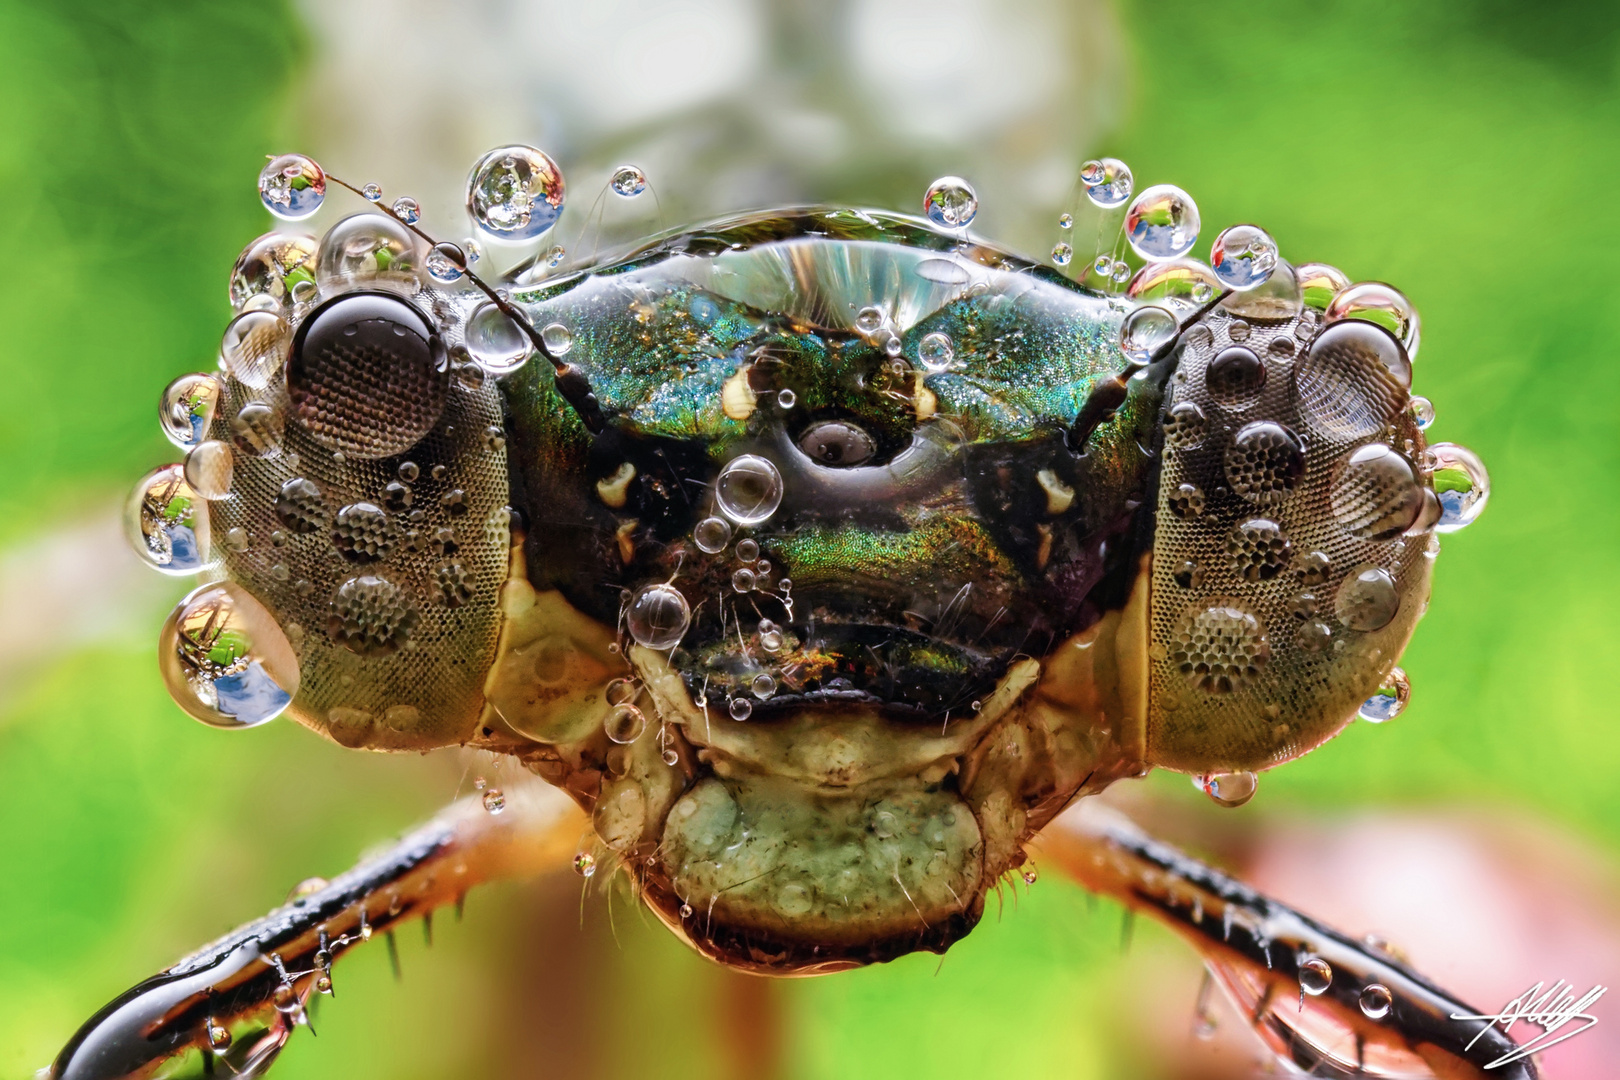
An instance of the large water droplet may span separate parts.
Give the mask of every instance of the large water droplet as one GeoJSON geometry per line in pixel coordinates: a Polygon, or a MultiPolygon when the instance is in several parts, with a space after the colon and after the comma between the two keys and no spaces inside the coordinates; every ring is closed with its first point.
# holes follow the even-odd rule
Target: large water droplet
{"type": "Polygon", "coordinates": [[[1333,975],[1331,967],[1327,961],[1317,957],[1312,957],[1299,964],[1298,971],[1299,986],[1304,993],[1313,996],[1319,996],[1327,991],[1331,986],[1333,975]]]}
{"type": "Polygon", "coordinates": [[[1267,380],[1266,365],[1254,351],[1242,345],[1233,345],[1224,349],[1211,360],[1205,372],[1205,384],[1211,398],[1219,404],[1232,409],[1245,408],[1256,401],[1267,380]]]}
{"type": "Polygon", "coordinates": [[[937,226],[953,229],[966,227],[971,223],[977,212],[977,197],[972,185],[960,177],[946,176],[933,181],[925,194],[924,209],[927,218],[937,226]]]}
{"type": "Polygon", "coordinates": [[[348,217],[334,225],[321,239],[317,273],[321,287],[337,291],[372,282],[395,282],[410,287],[415,287],[419,245],[415,237],[397,219],[381,213],[363,213],[348,217]]]}
{"type": "Polygon", "coordinates": [[[690,621],[690,607],[684,595],[671,584],[655,584],[640,588],[632,598],[626,611],[626,626],[634,640],[644,647],[656,650],[672,649],[685,633],[690,621]]]}
{"type": "Polygon", "coordinates": [[[1303,303],[1310,308],[1325,312],[1337,295],[1350,284],[1349,277],[1332,265],[1318,263],[1307,263],[1294,268],[1303,303]]]}
{"type": "Polygon", "coordinates": [[[1373,983],[1365,987],[1359,997],[1358,1002],[1361,1012],[1370,1019],[1377,1020],[1381,1019],[1389,1013],[1392,1003],[1391,991],[1383,984],[1373,983]]]}
{"type": "Polygon", "coordinates": [[[493,303],[484,303],[477,308],[468,319],[465,330],[465,343],[474,360],[487,372],[493,375],[505,375],[520,368],[527,360],[531,347],[529,339],[508,315],[493,303]]]}
{"type": "Polygon", "coordinates": [[[1250,771],[1206,773],[1193,778],[1194,786],[1219,805],[1230,808],[1241,806],[1252,799],[1257,790],[1258,780],[1256,774],[1250,771]]]}
{"type": "Polygon", "coordinates": [[[720,517],[707,517],[696,524],[693,534],[694,541],[704,553],[715,554],[723,550],[729,542],[732,532],[730,524],[720,517]]]}
{"type": "Polygon", "coordinates": [[[216,411],[221,390],[219,381],[214,375],[198,373],[179,376],[166,387],[160,401],[160,422],[165,436],[180,449],[189,450],[206,437],[216,411]]]}
{"type": "Polygon", "coordinates": [[[1349,320],[1328,327],[1314,339],[1304,357],[1299,360],[1294,375],[1298,399],[1315,427],[1333,436],[1363,438],[1378,434],[1407,403],[1412,371],[1407,357],[1392,335],[1362,321],[1349,320]]]}
{"type": "Polygon", "coordinates": [[[1348,287],[1339,292],[1326,310],[1325,321],[1332,323],[1345,319],[1361,319],[1382,327],[1403,344],[1409,359],[1416,359],[1420,340],[1420,318],[1406,297],[1393,287],[1381,282],[1363,282],[1348,287]]]}
{"type": "Polygon", "coordinates": [[[1433,466],[1433,488],[1443,511],[1433,530],[1442,533],[1454,532],[1467,526],[1477,519],[1486,507],[1490,493],[1490,479],[1482,460],[1471,450],[1453,443],[1435,443],[1428,448],[1433,466]]]}
{"type": "Polygon", "coordinates": [[[448,242],[440,242],[430,249],[424,261],[426,269],[434,280],[445,283],[451,283],[461,279],[465,274],[470,259],[459,245],[448,242]]]}
{"type": "Polygon", "coordinates": [[[1127,359],[1137,364],[1147,364],[1155,352],[1176,336],[1179,326],[1176,316],[1166,308],[1155,305],[1146,305],[1134,309],[1126,315],[1120,326],[1119,335],[1120,349],[1127,359]]]}
{"type": "Polygon", "coordinates": [[[1141,301],[1159,303],[1181,313],[1188,313],[1208,302],[1213,296],[1220,283],[1208,265],[1196,259],[1177,259],[1150,263],[1141,268],[1130,281],[1126,291],[1128,297],[1141,301]]]}
{"type": "Polygon", "coordinates": [[[286,321],[277,314],[267,311],[250,310],[236,317],[227,327],[222,339],[221,354],[228,372],[242,384],[257,389],[263,389],[280,373],[287,357],[291,341],[291,331],[286,321]]]}
{"type": "Polygon", "coordinates": [[[126,505],[125,516],[126,534],[133,548],[147,564],[166,573],[178,575],[198,572],[212,564],[209,548],[209,517],[204,501],[185,479],[182,465],[175,464],[161,467],[147,474],[135,487],[126,505]]]}
{"type": "Polygon", "coordinates": [[[231,305],[239,310],[250,303],[276,308],[286,307],[292,303],[296,289],[300,292],[314,286],[316,241],[313,237],[272,233],[257,238],[240,254],[231,272],[228,293],[231,305]]]}
{"type": "Polygon", "coordinates": [[[1106,209],[1120,206],[1131,196],[1134,182],[1132,172],[1124,162],[1115,158],[1104,158],[1088,161],[1082,166],[1081,177],[1088,198],[1093,204],[1106,209]]]}
{"type": "Polygon", "coordinates": [[[1372,723],[1380,723],[1395,718],[1403,712],[1410,700],[1411,690],[1408,678],[1403,669],[1397,666],[1392,668],[1388,676],[1368,699],[1359,708],[1358,717],[1372,723]]]}
{"type": "Polygon", "coordinates": [[[1335,612],[1340,622],[1352,630],[1367,632],[1382,629],[1392,621],[1399,607],[1400,598],[1392,576],[1384,569],[1371,565],[1363,565],[1346,576],[1335,595],[1335,612]]]}
{"type": "Polygon", "coordinates": [[[948,334],[940,331],[935,331],[924,336],[918,344],[918,358],[929,373],[938,373],[947,370],[954,359],[954,342],[948,334]]]}
{"type": "Polygon", "coordinates": [[[284,220],[294,221],[309,217],[318,210],[324,200],[326,177],[320,166],[310,158],[300,154],[290,154],[277,157],[270,161],[261,172],[258,179],[258,190],[262,201],[271,214],[284,220]]]}
{"type": "Polygon", "coordinates": [[[467,208],[478,227],[499,240],[522,241],[537,237],[552,227],[562,210],[565,198],[565,185],[562,173],[554,161],[538,149],[520,144],[492,149],[476,163],[469,178],[467,193],[467,208]]]}
{"type": "Polygon", "coordinates": [[[204,585],[183,599],[164,624],[159,641],[160,666],[166,686],[177,704],[194,718],[210,726],[232,729],[254,727],[277,717],[297,693],[300,673],[296,656],[284,632],[271,615],[250,593],[232,581],[204,585]]]}
{"type": "Polygon", "coordinates": [[[1345,463],[1330,489],[1329,502],[1334,517],[1350,534],[1363,539],[1381,540],[1393,538],[1412,527],[1424,507],[1424,492],[1410,463],[1386,444],[1375,442],[1360,446],[1345,463]]]}
{"type": "Polygon", "coordinates": [[[603,721],[604,731],[610,740],[619,744],[629,744],[634,742],[644,733],[646,726],[646,717],[639,708],[629,704],[621,704],[611,708],[603,721]]]}
{"type": "Polygon", "coordinates": [[[1264,230],[1255,225],[1241,224],[1224,229],[1214,240],[1211,247],[1210,266],[1222,284],[1233,290],[1246,291],[1264,284],[1271,276],[1277,264],[1277,246],[1273,238],[1264,230]]]}
{"type": "Polygon", "coordinates": [[[1179,258],[1191,250],[1199,235],[1200,221],[1197,206],[1189,195],[1174,185],[1162,184],[1145,189],[1129,204],[1124,225],[1127,240],[1134,251],[1146,261],[1179,258]]]}
{"type": "Polygon", "coordinates": [[[624,198],[632,198],[643,193],[648,185],[647,177],[642,169],[635,165],[627,164],[616,168],[611,175],[610,186],[614,193],[624,198]]]}
{"type": "Polygon", "coordinates": [[[234,463],[232,450],[228,444],[217,440],[204,440],[187,455],[184,465],[184,475],[187,482],[197,494],[208,500],[215,501],[229,497],[234,463]]]}
{"type": "Polygon", "coordinates": [[[1233,491],[1241,497],[1261,505],[1274,505],[1283,501],[1295,490],[1306,471],[1304,448],[1299,436],[1286,426],[1273,421],[1253,421],[1239,430],[1225,456],[1225,473],[1233,491]]]}
{"type": "Polygon", "coordinates": [[[756,525],[770,518],[780,506],[783,494],[783,485],[780,473],[771,461],[755,455],[742,455],[726,465],[716,480],[716,501],[722,512],[739,525],[756,525]]]}
{"type": "Polygon", "coordinates": [[[1436,414],[1432,402],[1427,398],[1420,395],[1415,395],[1410,399],[1408,410],[1415,424],[1419,430],[1426,430],[1434,422],[1436,414]]]}

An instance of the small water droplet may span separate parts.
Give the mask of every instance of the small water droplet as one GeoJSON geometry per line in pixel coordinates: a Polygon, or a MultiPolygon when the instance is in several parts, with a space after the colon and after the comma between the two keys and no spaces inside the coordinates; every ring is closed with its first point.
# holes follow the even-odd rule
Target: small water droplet
{"type": "Polygon", "coordinates": [[[1409,411],[1418,430],[1425,430],[1434,422],[1436,414],[1432,402],[1424,396],[1413,395],[1409,403],[1409,411]]]}
{"type": "Polygon", "coordinates": [[[690,622],[690,606],[681,591],[672,585],[663,583],[641,587],[629,602],[625,615],[627,629],[638,644],[649,649],[666,650],[673,648],[685,633],[690,622]]]}
{"type": "Polygon", "coordinates": [[[642,169],[634,165],[627,164],[617,167],[613,172],[609,183],[615,194],[627,198],[638,196],[646,190],[648,183],[646,176],[642,169]]]}
{"type": "Polygon", "coordinates": [[[948,334],[936,330],[924,336],[918,344],[918,358],[929,373],[938,373],[946,370],[954,360],[954,342],[948,334]]]}
{"type": "Polygon", "coordinates": [[[680,917],[684,919],[690,918],[693,913],[693,908],[691,904],[683,902],[679,909],[680,917]]]}
{"type": "Polygon", "coordinates": [[[1358,1002],[1361,1012],[1370,1019],[1379,1020],[1389,1014],[1392,1003],[1392,995],[1387,987],[1378,983],[1373,983],[1365,987],[1359,997],[1358,1002]]]}
{"type": "Polygon", "coordinates": [[[604,730],[610,740],[619,744],[631,744],[641,737],[646,727],[645,714],[638,708],[629,704],[622,704],[611,707],[603,723],[604,730]]]}
{"type": "Polygon", "coordinates": [[[1062,213],[1058,219],[1058,224],[1061,229],[1071,229],[1073,225],[1073,216],[1067,213],[1062,213]]]}
{"type": "Polygon", "coordinates": [[[1209,263],[1216,276],[1226,287],[1238,291],[1244,291],[1256,288],[1268,281],[1277,265],[1278,255],[1276,242],[1265,230],[1253,225],[1242,224],[1229,227],[1218,234],[1212,244],[1209,263]]]}
{"type": "Polygon", "coordinates": [[[313,160],[301,154],[290,154],[277,157],[270,161],[259,174],[258,189],[262,202],[270,213],[283,220],[294,221],[309,217],[319,209],[323,201],[326,187],[326,177],[320,166],[313,160]]]}
{"type": "Polygon", "coordinates": [[[747,568],[740,568],[733,572],[731,579],[734,590],[740,593],[752,591],[757,586],[757,579],[754,571],[747,568]]]}
{"type": "Polygon", "coordinates": [[[934,181],[925,193],[924,208],[926,217],[937,226],[953,229],[964,228],[970,224],[976,215],[978,203],[974,189],[965,179],[953,176],[946,176],[934,181]]]}
{"type": "Polygon", "coordinates": [[[789,409],[795,406],[797,399],[795,392],[790,389],[783,389],[778,392],[776,400],[778,405],[784,409],[789,409]]]}
{"type": "Polygon", "coordinates": [[[728,712],[732,719],[739,721],[747,720],[751,715],[754,705],[745,697],[738,696],[731,698],[728,704],[728,712]]]}
{"type": "Polygon", "coordinates": [[[744,563],[751,563],[757,560],[759,555],[759,547],[758,542],[750,538],[739,540],[736,546],[736,557],[744,563]]]}
{"type": "Polygon", "coordinates": [[[576,873],[583,878],[591,878],[596,871],[597,863],[595,857],[588,852],[580,852],[574,857],[573,866],[576,873]]]}
{"type": "Polygon", "coordinates": [[[1022,877],[1027,885],[1034,885],[1038,880],[1038,871],[1032,866],[1028,866],[1022,870],[1022,877]]]}
{"type": "Polygon", "coordinates": [[[492,815],[499,815],[506,808],[506,799],[503,792],[498,788],[491,787],[484,791],[481,802],[485,810],[492,815]]]}
{"type": "Polygon", "coordinates": [[[1127,239],[1132,249],[1144,260],[1179,258],[1191,250],[1199,235],[1200,221],[1197,206],[1188,194],[1174,185],[1163,184],[1150,187],[1133,199],[1127,211],[1124,226],[1127,239]]]}
{"type": "Polygon", "coordinates": [[[362,195],[367,201],[375,203],[380,201],[383,195],[383,191],[380,185],[373,183],[366,183],[362,189],[362,195]]]}
{"type": "Polygon", "coordinates": [[[770,518],[780,506],[783,493],[782,479],[775,465],[765,458],[749,454],[733,459],[721,472],[716,482],[716,501],[723,513],[740,525],[756,525],[770,518]]]}
{"type": "Polygon", "coordinates": [[[1309,263],[1295,267],[1295,274],[1302,301],[1307,307],[1316,311],[1325,311],[1338,293],[1350,285],[1349,278],[1341,271],[1329,264],[1309,263]]]}
{"type": "Polygon", "coordinates": [[[1134,178],[1127,164],[1117,158],[1104,158],[1085,162],[1081,170],[1081,177],[1088,199],[1095,205],[1106,209],[1119,206],[1129,199],[1134,188],[1134,178]]]}
{"type": "Polygon", "coordinates": [[[1252,799],[1257,789],[1258,779],[1255,773],[1246,771],[1209,773],[1193,777],[1193,785],[1219,805],[1230,808],[1242,806],[1252,799]]]}
{"type": "Polygon", "coordinates": [[[542,234],[554,225],[564,206],[565,186],[563,175],[553,160],[535,147],[512,145],[491,150],[476,163],[469,179],[466,202],[469,212],[480,229],[500,239],[514,241],[531,239],[542,234]]]}
{"type": "Polygon", "coordinates": [[[1073,248],[1069,243],[1059,242],[1051,249],[1051,261],[1058,266],[1067,266],[1073,258],[1073,248]]]}
{"type": "Polygon", "coordinates": [[[1409,703],[1411,692],[1409,680],[1403,669],[1397,666],[1393,668],[1377,689],[1359,708],[1358,717],[1372,723],[1381,723],[1399,716],[1409,703]]]}
{"type": "Polygon", "coordinates": [[[775,693],[776,687],[776,681],[771,675],[762,673],[755,676],[750,682],[750,691],[761,700],[767,699],[775,693]]]}
{"type": "Polygon", "coordinates": [[[232,1036],[229,1030],[212,1019],[208,1019],[206,1026],[206,1032],[210,1048],[216,1052],[222,1053],[230,1049],[233,1041],[232,1036]]]}

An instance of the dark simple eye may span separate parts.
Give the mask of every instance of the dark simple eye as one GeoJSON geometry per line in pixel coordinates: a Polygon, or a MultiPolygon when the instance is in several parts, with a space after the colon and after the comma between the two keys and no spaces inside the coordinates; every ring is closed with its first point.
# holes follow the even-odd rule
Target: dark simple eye
{"type": "Polygon", "coordinates": [[[801,435],[798,445],[804,453],[820,464],[831,467],[851,467],[860,465],[869,460],[876,452],[876,444],[859,426],[844,420],[825,420],[814,424],[801,435]]]}

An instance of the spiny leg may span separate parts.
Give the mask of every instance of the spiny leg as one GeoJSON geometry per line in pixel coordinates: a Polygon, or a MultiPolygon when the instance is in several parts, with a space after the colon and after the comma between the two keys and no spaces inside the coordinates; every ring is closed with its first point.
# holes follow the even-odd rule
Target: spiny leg
{"type": "Polygon", "coordinates": [[[153,1076],[260,1075],[280,1050],[296,1025],[307,1022],[306,1006],[312,993],[331,992],[331,965],[343,953],[403,920],[428,915],[437,907],[458,902],[477,883],[529,875],[566,864],[585,824],[573,802],[554,789],[537,784],[507,794],[500,814],[490,813],[479,798],[462,799],[385,851],[322,886],[229,933],[161,973],[143,981],[104,1007],[74,1035],[47,1073],[54,1080],[100,1080],[153,1076]]]}
{"type": "Polygon", "coordinates": [[[1431,1076],[1439,1080],[1535,1080],[1537,1072],[1529,1058],[1498,1062],[1513,1055],[1518,1046],[1494,1025],[1481,1032],[1482,1022],[1451,1020],[1452,1015],[1481,1015],[1382,950],[1330,928],[1151,837],[1112,810],[1082,803],[1057,818],[1040,834],[1038,846],[1084,887],[1154,916],[1194,944],[1213,975],[1275,1053],[1315,1077],[1431,1076]]]}

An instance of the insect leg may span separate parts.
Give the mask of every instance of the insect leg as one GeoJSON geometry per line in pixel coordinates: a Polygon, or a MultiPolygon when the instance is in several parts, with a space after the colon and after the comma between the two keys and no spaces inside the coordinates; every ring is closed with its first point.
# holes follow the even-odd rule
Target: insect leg
{"type": "Polygon", "coordinates": [[[1188,940],[1202,954],[1209,969],[1274,1053],[1316,1077],[1348,1077],[1373,1075],[1432,1076],[1439,1080],[1535,1080],[1537,1072],[1529,1058],[1513,1059],[1518,1045],[1496,1027],[1450,1017],[1482,1014],[1418,974],[1383,949],[1341,933],[1148,836],[1123,817],[1106,808],[1082,803],[1054,820],[1040,835],[1040,849],[1083,886],[1151,915],[1188,940]]]}
{"type": "Polygon", "coordinates": [[[98,1080],[153,1075],[261,1075],[298,1025],[308,1022],[306,1004],[313,993],[330,991],[332,962],[349,950],[399,922],[456,902],[476,883],[528,875],[567,864],[583,826],[576,806],[559,791],[537,784],[509,792],[500,814],[488,813],[479,797],[459,801],[396,844],[327,883],[242,926],[119,996],[93,1016],[70,1040],[46,1074],[53,1080],[98,1080]]]}

